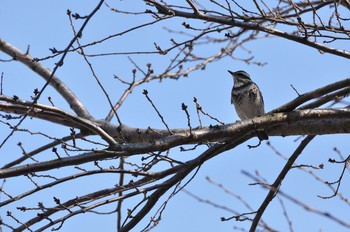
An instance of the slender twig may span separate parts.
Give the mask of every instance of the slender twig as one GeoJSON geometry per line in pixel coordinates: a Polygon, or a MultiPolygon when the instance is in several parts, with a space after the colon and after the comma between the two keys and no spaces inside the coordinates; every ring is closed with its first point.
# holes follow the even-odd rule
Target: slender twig
{"type": "Polygon", "coordinates": [[[195,96],[193,101],[196,105],[196,109],[197,115],[199,122],[200,128],[201,128],[203,127],[200,115],[200,111],[201,107],[198,102],[196,97],[195,96]]]}
{"type": "Polygon", "coordinates": [[[291,84],[292,85],[290,85],[295,92],[298,96],[299,98],[301,96],[296,88],[291,84]]]}
{"type": "MultiPolygon", "coordinates": [[[[337,190],[331,185],[326,183],[328,182],[322,178],[309,169],[309,165],[306,169],[305,166],[306,165],[295,165],[292,167],[297,166],[298,169],[303,171],[306,173],[311,175],[317,181],[323,184],[327,184],[325,185],[330,188],[333,193],[337,190]]],[[[286,157],[281,153],[272,145],[270,141],[267,144],[272,150],[274,152],[280,157],[284,159],[285,160],[287,160],[287,157],[286,157]]],[[[347,204],[350,205],[350,200],[347,198],[342,194],[338,192],[337,195],[337,196],[347,204]]],[[[325,165],[321,164],[317,167],[313,167],[313,166],[310,168],[317,169],[323,169],[325,165]]],[[[342,156],[340,157],[343,159],[344,159],[342,156]]]]}
{"type": "Polygon", "coordinates": [[[2,71],[1,75],[0,86],[0,95],[3,95],[3,82],[4,78],[2,77],[4,77],[4,73],[2,71]]]}
{"type": "Polygon", "coordinates": [[[287,222],[289,227],[289,231],[291,232],[295,231],[293,229],[293,225],[292,220],[291,220],[285,205],[283,201],[279,196],[278,199],[280,203],[283,213],[284,216],[287,222]]]}
{"type": "Polygon", "coordinates": [[[223,210],[237,215],[239,214],[238,212],[230,208],[229,208],[225,205],[220,205],[210,200],[206,199],[204,199],[196,194],[185,189],[183,189],[184,194],[185,193],[199,202],[210,205],[211,206],[215,208],[223,210]]]}
{"type": "Polygon", "coordinates": [[[187,124],[189,128],[189,132],[192,137],[192,129],[191,124],[190,115],[187,109],[188,106],[183,103],[182,104],[182,109],[185,113],[187,118],[187,124]]]}
{"type": "MultiPolygon", "coordinates": [[[[117,210],[117,229],[119,230],[121,228],[122,224],[122,206],[123,200],[120,200],[117,205],[116,212],[117,210]]],[[[124,184],[124,173],[121,173],[119,177],[119,182],[118,184],[119,186],[123,186],[124,184]]],[[[119,168],[120,170],[124,170],[124,167],[125,161],[124,157],[121,157],[120,159],[119,168]]],[[[118,194],[118,196],[122,199],[123,195],[123,191],[120,191],[118,194]]]]}
{"type": "MultiPolygon", "coordinates": [[[[80,54],[82,55],[90,70],[92,75],[96,81],[98,85],[104,94],[106,98],[108,103],[113,111],[113,112],[117,119],[119,123],[119,125],[122,125],[121,121],[118,115],[118,114],[114,108],[110,98],[107,92],[103,86],[96,73],[91,63],[86,56],[84,50],[81,46],[79,39],[79,36],[78,39],[76,41],[78,44],[80,49],[80,54]]],[[[68,14],[72,30],[74,33],[74,35],[78,35],[77,34],[74,27],[72,19],[71,14],[68,14]]]]}
{"type": "Polygon", "coordinates": [[[334,163],[343,163],[343,168],[341,174],[338,179],[337,181],[331,182],[326,182],[326,184],[331,185],[337,184],[337,186],[333,194],[329,196],[323,196],[319,195],[317,196],[323,199],[329,199],[335,197],[338,193],[345,171],[348,167],[349,166],[349,162],[350,156],[348,156],[345,160],[341,161],[337,161],[330,159],[329,162],[334,163]]]}
{"type": "Polygon", "coordinates": [[[253,0],[254,3],[256,7],[262,16],[265,16],[265,12],[263,11],[259,5],[256,0],[253,0]]]}
{"type": "MultiPolygon", "coordinates": [[[[347,228],[348,229],[350,228],[350,224],[347,220],[342,220],[327,211],[323,211],[316,208],[305,203],[291,195],[288,194],[279,189],[278,194],[283,197],[287,199],[293,203],[301,207],[307,211],[311,212],[317,215],[330,220],[339,224],[347,228]]],[[[262,181],[261,180],[261,179],[243,170],[243,174],[249,177],[258,182],[262,181]]],[[[268,184],[260,184],[261,187],[266,188],[270,188],[268,184]]]]}
{"type": "Polygon", "coordinates": [[[165,122],[164,118],[160,113],[156,106],[155,106],[153,102],[148,95],[148,91],[144,89],[143,92],[143,93],[146,97],[147,99],[151,104],[153,108],[156,112],[159,117],[167,129],[170,134],[174,134],[173,133],[170,129],[166,122],[165,122]]]}

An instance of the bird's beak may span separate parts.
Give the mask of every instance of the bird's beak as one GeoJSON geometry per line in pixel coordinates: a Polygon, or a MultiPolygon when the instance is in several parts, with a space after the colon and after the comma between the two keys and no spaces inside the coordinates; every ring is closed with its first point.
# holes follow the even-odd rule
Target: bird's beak
{"type": "Polygon", "coordinates": [[[229,70],[226,70],[232,75],[235,73],[229,70]]]}

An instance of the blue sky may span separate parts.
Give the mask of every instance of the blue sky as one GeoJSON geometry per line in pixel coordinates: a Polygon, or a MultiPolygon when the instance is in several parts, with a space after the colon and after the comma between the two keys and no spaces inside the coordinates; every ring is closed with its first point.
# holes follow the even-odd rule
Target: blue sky
{"type": "MultiPolygon", "coordinates": [[[[208,65],[204,71],[197,71],[177,81],[173,80],[153,81],[135,89],[122,106],[119,113],[123,123],[130,126],[144,128],[163,128],[164,126],[142,93],[145,88],[171,128],[185,128],[188,120],[181,108],[182,103],[188,105],[193,120],[193,124],[197,125],[193,97],[197,98],[205,111],[227,123],[232,123],[238,119],[230,102],[230,93],[233,83],[226,70],[246,70],[264,93],[266,112],[271,110],[297,97],[290,85],[294,86],[301,94],[327,84],[349,77],[349,60],[328,54],[320,54],[317,50],[289,41],[277,38],[269,38],[251,42],[245,45],[252,53],[241,50],[237,51],[237,57],[253,57],[258,61],[267,62],[266,66],[261,67],[226,58],[216,63],[208,65]]],[[[243,170],[253,173],[257,170],[268,182],[273,182],[285,163],[265,144],[256,149],[248,149],[246,145],[257,143],[255,138],[240,146],[216,157],[202,166],[194,180],[185,189],[199,196],[240,212],[250,212],[240,202],[206,181],[207,176],[244,198],[255,210],[259,207],[267,192],[259,187],[248,185],[254,181],[241,174],[243,170]]],[[[67,8],[82,15],[87,14],[96,6],[97,1],[4,1],[0,10],[0,38],[23,50],[30,44],[30,54],[34,57],[44,57],[50,55],[49,48],[64,49],[73,37],[66,12],[67,8]]],[[[198,202],[185,193],[180,193],[171,200],[163,214],[161,223],[152,231],[233,231],[234,226],[248,228],[249,222],[220,222],[220,217],[230,217],[232,214],[198,202]]],[[[75,54],[68,54],[63,67],[58,70],[57,74],[78,96],[96,118],[104,118],[109,110],[106,99],[93,78],[82,58],[75,54]]],[[[145,50],[150,51],[154,50],[154,41],[162,47],[167,47],[173,35],[164,33],[163,26],[180,29],[183,18],[163,22],[110,40],[103,44],[87,49],[87,53],[97,53],[145,50]]],[[[330,195],[330,190],[302,171],[291,170],[281,188],[285,192],[305,202],[310,206],[326,211],[345,220],[349,217],[348,208],[336,198],[324,201],[316,195],[330,195]]],[[[328,164],[328,158],[339,159],[332,148],[337,147],[346,156],[349,149],[348,135],[337,135],[333,136],[317,136],[296,162],[313,165],[325,164],[325,170],[313,171],[328,181],[336,181],[343,166],[328,164]]],[[[87,43],[152,20],[150,17],[129,15],[123,16],[111,12],[104,6],[91,21],[84,32],[82,42],[87,43]]],[[[133,65],[125,55],[89,58],[113,102],[117,101],[126,87],[112,77],[116,73],[126,80],[131,80],[133,65]]],[[[0,63],[0,72],[4,73],[4,93],[9,96],[17,95],[21,98],[29,100],[34,88],[40,88],[45,82],[20,63],[0,63]]],[[[74,182],[27,199],[26,202],[35,206],[37,201],[42,201],[50,205],[56,193],[61,193],[62,198],[82,194],[93,190],[99,186],[107,188],[117,183],[116,175],[95,177],[84,182],[74,182]]],[[[283,198],[296,231],[343,231],[346,229],[327,219],[307,213],[300,207],[283,198]]],[[[92,214],[84,214],[66,222],[60,231],[71,231],[77,228],[83,231],[116,231],[116,215],[104,216],[92,214]]],[[[38,135],[30,141],[25,141],[22,133],[18,133],[0,150],[1,160],[5,161],[21,155],[20,149],[16,145],[18,141],[22,141],[28,152],[41,144],[42,138],[38,135]]],[[[273,227],[280,231],[288,231],[288,225],[284,218],[279,202],[276,198],[268,208],[263,219],[273,227]]],[[[155,72],[159,72],[167,64],[169,57],[156,55],[130,55],[131,59],[145,69],[147,63],[152,63],[155,72]]],[[[270,137],[270,143],[288,158],[301,141],[295,141],[297,136],[283,138],[279,137],[270,137]]],[[[37,131],[41,130],[58,137],[68,135],[70,128],[58,127],[53,131],[49,123],[42,124],[36,120],[27,119],[23,125],[37,131]]],[[[23,192],[23,189],[33,187],[24,177],[16,180],[8,179],[4,187],[13,194],[23,192]]],[[[39,101],[48,105],[47,97],[51,95],[56,105],[70,111],[69,107],[50,86],[39,101]]],[[[193,153],[181,153],[177,147],[171,150],[173,157],[185,160],[200,154],[200,150],[193,153]]],[[[345,194],[349,192],[349,188],[345,183],[350,180],[346,172],[340,191],[345,194]]],[[[52,71],[58,58],[41,62],[52,71]]],[[[5,137],[9,133],[9,129],[0,124],[0,136],[5,137]]],[[[15,208],[5,208],[0,211],[2,220],[7,220],[6,213],[7,209],[15,212],[15,208]]],[[[125,1],[110,2],[111,6],[124,8],[125,1]]],[[[219,47],[209,46],[200,51],[213,53],[219,47]]],[[[144,4],[138,2],[132,7],[136,11],[142,11],[144,4]]],[[[212,120],[204,119],[204,125],[215,124],[212,120]]],[[[141,229],[147,224],[145,220],[134,231],[141,229]]],[[[26,215],[19,213],[18,217],[25,220],[26,215]]],[[[184,35],[178,35],[177,40],[185,39],[184,35]]],[[[0,59],[9,58],[3,54],[0,54],[0,59]]],[[[340,45],[345,49],[349,48],[345,43],[340,45]]],[[[132,207],[132,201],[124,207],[132,207]]],[[[63,174],[58,171],[54,171],[59,176],[63,174]]],[[[10,207],[20,206],[20,202],[10,207]]]]}

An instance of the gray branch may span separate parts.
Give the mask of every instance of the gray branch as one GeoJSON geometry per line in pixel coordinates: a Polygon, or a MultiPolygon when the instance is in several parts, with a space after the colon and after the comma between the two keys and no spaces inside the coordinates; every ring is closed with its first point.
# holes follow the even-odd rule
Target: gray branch
{"type": "Polygon", "coordinates": [[[50,70],[34,60],[28,53],[24,53],[20,50],[9,43],[5,41],[0,38],[0,50],[13,58],[13,59],[18,61],[25,65],[36,73],[46,81],[50,80],[50,84],[66,101],[70,106],[75,113],[80,116],[84,118],[92,118],[86,107],[82,104],[76,95],[55,75],[50,79],[51,75],[52,74],[50,70]]]}
{"type": "Polygon", "coordinates": [[[188,129],[162,138],[136,143],[119,144],[112,150],[97,150],[79,155],[42,162],[24,165],[0,170],[0,177],[5,178],[17,176],[32,172],[46,171],[51,169],[80,164],[88,162],[118,157],[142,154],[153,151],[164,151],[174,147],[186,144],[191,144],[207,142],[218,142],[229,139],[237,139],[248,136],[252,137],[255,136],[255,130],[264,128],[270,136],[310,135],[350,133],[350,109],[345,108],[339,109],[320,109],[300,110],[283,113],[276,113],[269,115],[222,126],[212,127],[207,127],[200,129],[194,129],[190,132],[188,129]]]}

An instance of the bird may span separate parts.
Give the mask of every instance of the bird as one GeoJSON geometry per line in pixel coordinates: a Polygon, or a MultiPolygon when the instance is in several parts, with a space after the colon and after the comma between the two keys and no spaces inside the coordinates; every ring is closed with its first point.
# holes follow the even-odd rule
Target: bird
{"type": "MultiPolygon", "coordinates": [[[[263,97],[261,92],[259,88],[251,79],[249,74],[245,71],[241,70],[234,72],[228,70],[234,80],[234,85],[231,92],[231,102],[234,106],[237,114],[241,120],[245,120],[250,119],[261,116],[265,114],[264,103],[263,97]]],[[[256,130],[258,138],[260,141],[264,140],[268,140],[268,136],[265,130],[256,130]]]]}

